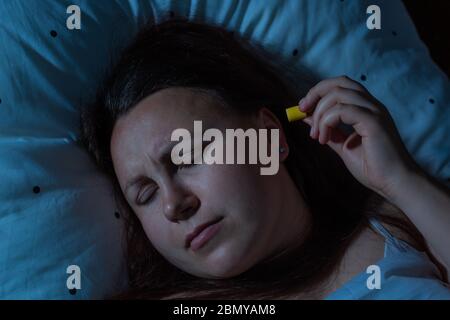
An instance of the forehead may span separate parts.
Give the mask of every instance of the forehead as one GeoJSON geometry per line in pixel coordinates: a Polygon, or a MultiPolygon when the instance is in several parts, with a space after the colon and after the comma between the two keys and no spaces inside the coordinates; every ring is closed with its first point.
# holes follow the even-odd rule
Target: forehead
{"type": "Polygon", "coordinates": [[[201,92],[186,88],[169,88],[157,92],[145,98],[135,106],[126,114],[118,119],[113,131],[112,140],[116,146],[127,142],[126,140],[147,133],[153,133],[155,137],[166,136],[170,139],[170,135],[173,130],[177,128],[185,128],[190,129],[193,125],[193,120],[215,121],[219,120],[224,108],[220,101],[205,92],[201,92]]]}
{"type": "Polygon", "coordinates": [[[217,125],[224,118],[225,108],[218,99],[204,92],[200,92],[185,88],[171,88],[159,91],[145,98],[118,120],[114,127],[111,142],[111,153],[116,171],[128,173],[143,168],[138,168],[144,159],[156,159],[159,150],[165,145],[169,143],[172,132],[179,128],[193,129],[194,120],[202,120],[205,127],[217,125]]]}

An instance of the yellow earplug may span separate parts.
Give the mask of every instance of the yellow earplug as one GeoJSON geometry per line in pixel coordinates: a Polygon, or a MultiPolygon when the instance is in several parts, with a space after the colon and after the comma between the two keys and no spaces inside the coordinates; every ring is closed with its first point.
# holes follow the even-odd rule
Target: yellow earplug
{"type": "Polygon", "coordinates": [[[292,122],[304,119],[305,118],[308,116],[307,113],[300,111],[299,106],[296,106],[288,108],[286,110],[287,117],[289,122],[292,122]]]}

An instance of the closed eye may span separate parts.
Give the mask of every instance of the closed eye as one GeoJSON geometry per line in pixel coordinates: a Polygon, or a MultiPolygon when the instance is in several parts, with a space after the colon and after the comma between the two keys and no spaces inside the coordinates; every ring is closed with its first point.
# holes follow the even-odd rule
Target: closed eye
{"type": "Polygon", "coordinates": [[[156,186],[152,186],[145,188],[142,192],[138,193],[136,200],[136,203],[138,206],[147,204],[153,197],[156,192],[157,189],[156,186]]]}

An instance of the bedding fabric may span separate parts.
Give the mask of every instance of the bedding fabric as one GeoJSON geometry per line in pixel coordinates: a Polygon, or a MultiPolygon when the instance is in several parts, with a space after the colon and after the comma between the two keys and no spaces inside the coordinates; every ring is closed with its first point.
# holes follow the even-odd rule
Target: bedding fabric
{"type": "Polygon", "coordinates": [[[279,0],[220,1],[212,0],[169,1],[165,0],[112,0],[108,1],[82,0],[1,0],[0,6],[0,133],[0,299],[97,299],[106,297],[125,287],[127,279],[124,265],[122,220],[113,200],[111,187],[107,179],[99,173],[78,140],[79,107],[93,97],[97,85],[108,65],[146,21],[159,22],[172,16],[181,16],[224,26],[263,46],[280,57],[279,64],[300,77],[302,68],[310,70],[315,77],[322,78],[345,74],[361,82],[390,110],[407,147],[418,162],[432,174],[448,183],[450,176],[450,88],[448,78],[436,67],[419,37],[401,1],[279,0]],[[381,8],[381,30],[368,30],[366,8],[373,3],[381,8]],[[74,4],[81,8],[81,30],[69,30],[66,26],[67,8],[74,4]],[[79,265],[81,273],[81,290],[69,290],[66,284],[69,275],[66,268],[71,265],[79,265]]]}

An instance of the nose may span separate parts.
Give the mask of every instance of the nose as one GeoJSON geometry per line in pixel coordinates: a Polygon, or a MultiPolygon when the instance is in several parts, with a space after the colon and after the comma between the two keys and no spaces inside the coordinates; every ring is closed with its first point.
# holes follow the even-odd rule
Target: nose
{"type": "Polygon", "coordinates": [[[176,222],[187,219],[193,215],[197,211],[200,204],[200,201],[196,195],[189,191],[184,189],[179,186],[173,185],[166,189],[166,193],[164,196],[164,209],[163,207],[164,214],[167,219],[172,222],[176,222]]]}

